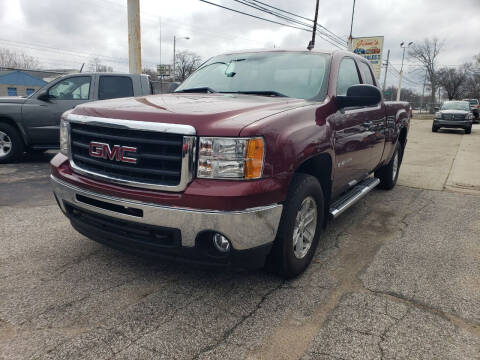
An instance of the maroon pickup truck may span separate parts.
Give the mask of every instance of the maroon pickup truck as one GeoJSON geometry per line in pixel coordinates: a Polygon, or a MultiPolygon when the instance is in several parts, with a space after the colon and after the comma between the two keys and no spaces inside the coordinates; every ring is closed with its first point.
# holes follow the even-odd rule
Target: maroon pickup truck
{"type": "Polygon", "coordinates": [[[116,248],[145,255],[220,266],[231,265],[253,267],[268,266],[288,278],[299,275],[310,263],[328,218],[335,218],[375,187],[391,189],[396,183],[409,128],[409,104],[399,102],[384,102],[368,61],[350,52],[284,51],[276,50],[236,52],[221,55],[208,60],[172,94],[110,100],[83,104],[63,115],[61,125],[61,152],[51,162],[51,177],[55,196],[61,209],[76,230],[90,238],[116,248]]]}

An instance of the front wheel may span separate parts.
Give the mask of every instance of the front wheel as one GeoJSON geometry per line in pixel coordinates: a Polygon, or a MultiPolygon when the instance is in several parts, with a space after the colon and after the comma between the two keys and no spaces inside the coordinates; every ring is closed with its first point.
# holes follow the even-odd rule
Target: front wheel
{"type": "Polygon", "coordinates": [[[287,199],[285,203],[276,239],[269,259],[274,269],[282,276],[286,278],[292,278],[300,274],[307,268],[311,261],[317,247],[324,218],[324,196],[322,188],[319,182],[315,177],[305,174],[296,174],[292,181],[287,199]]]}
{"type": "Polygon", "coordinates": [[[389,190],[393,188],[396,184],[398,178],[402,157],[402,148],[398,142],[394,153],[389,163],[383,166],[376,171],[375,172],[375,177],[379,178],[380,182],[379,187],[383,189],[389,190]]]}
{"type": "Polygon", "coordinates": [[[432,132],[438,132],[438,127],[434,126],[432,126],[432,132]]]}
{"type": "Polygon", "coordinates": [[[23,154],[24,148],[23,141],[19,132],[15,128],[8,124],[0,123],[0,164],[14,162],[20,159],[23,154]]]}
{"type": "Polygon", "coordinates": [[[473,127],[468,127],[470,128],[465,128],[465,134],[471,134],[472,128],[473,127]]]}

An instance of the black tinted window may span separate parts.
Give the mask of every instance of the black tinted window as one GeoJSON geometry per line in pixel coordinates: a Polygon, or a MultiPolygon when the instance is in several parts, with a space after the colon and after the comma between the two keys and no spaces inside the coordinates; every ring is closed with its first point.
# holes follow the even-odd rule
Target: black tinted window
{"type": "Polygon", "coordinates": [[[100,76],[99,87],[99,100],[134,96],[132,82],[131,78],[123,76],[100,76]]]}
{"type": "Polygon", "coordinates": [[[362,75],[363,83],[373,85],[375,85],[375,83],[371,72],[368,64],[362,61],[361,60],[358,64],[361,75],[362,75]]]}
{"type": "Polygon", "coordinates": [[[340,64],[337,83],[337,95],[346,95],[348,88],[353,85],[359,84],[360,80],[358,74],[357,68],[353,59],[351,58],[344,58],[340,64]]]}

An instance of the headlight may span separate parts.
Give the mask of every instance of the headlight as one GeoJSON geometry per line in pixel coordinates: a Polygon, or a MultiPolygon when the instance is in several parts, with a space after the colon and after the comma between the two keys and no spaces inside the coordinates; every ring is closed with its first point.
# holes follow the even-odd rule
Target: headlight
{"type": "Polygon", "coordinates": [[[442,113],[439,112],[435,113],[435,118],[439,118],[440,120],[441,116],[441,114],[442,113]]]}
{"type": "Polygon", "coordinates": [[[69,128],[69,123],[65,120],[62,118],[60,122],[60,153],[65,154],[63,155],[69,156],[70,133],[69,128]]]}
{"type": "Polygon", "coordinates": [[[474,118],[473,113],[469,113],[467,114],[466,114],[465,118],[469,120],[473,119],[474,118]]]}
{"type": "Polygon", "coordinates": [[[253,138],[227,138],[201,137],[199,143],[199,156],[197,170],[197,176],[201,178],[222,179],[220,178],[243,179],[256,179],[262,176],[264,156],[264,143],[263,139],[259,137],[253,138]]]}

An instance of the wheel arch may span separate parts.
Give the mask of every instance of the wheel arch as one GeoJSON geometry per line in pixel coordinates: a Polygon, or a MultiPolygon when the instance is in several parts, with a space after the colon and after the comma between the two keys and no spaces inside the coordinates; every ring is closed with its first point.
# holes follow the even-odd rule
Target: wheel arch
{"type": "Polygon", "coordinates": [[[324,195],[325,200],[324,209],[324,222],[323,226],[325,227],[327,222],[329,210],[329,206],[331,198],[332,192],[332,156],[328,153],[321,153],[305,160],[297,167],[294,173],[302,173],[310,175],[316,178],[319,182],[321,184],[324,195]]]}
{"type": "Polygon", "coordinates": [[[16,129],[20,134],[23,141],[24,145],[29,145],[28,137],[24,130],[22,126],[19,125],[16,121],[9,117],[8,116],[0,115],[0,123],[4,123],[9,125],[16,129]]]}

